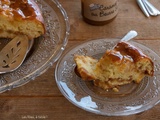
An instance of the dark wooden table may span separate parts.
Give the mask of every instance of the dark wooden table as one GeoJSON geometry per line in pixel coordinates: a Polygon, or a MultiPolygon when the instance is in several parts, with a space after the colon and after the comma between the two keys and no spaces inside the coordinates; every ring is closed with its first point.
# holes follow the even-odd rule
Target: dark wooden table
{"type": "MultiPolygon", "coordinates": [[[[85,111],[75,106],[66,99],[60,92],[56,84],[55,79],[54,73],[56,62],[52,67],[48,69],[45,73],[38,77],[34,80],[22,86],[6,92],[0,94],[0,120],[32,120],[36,119],[43,120],[100,120],[160,120],[160,106],[159,104],[149,110],[139,114],[121,117],[112,117],[97,115],[85,111]]],[[[137,5],[136,0],[119,0],[119,12],[117,18],[112,22],[104,26],[93,26],[88,24],[83,21],[81,14],[81,4],[80,0],[58,0],[62,5],[68,14],[71,29],[70,31],[70,35],[66,49],[67,49],[76,44],[78,44],[86,40],[100,38],[120,38],[124,35],[130,30],[136,30],[139,35],[135,39],[139,42],[144,44],[153,50],[160,55],[160,16],[147,18],[144,15],[137,5]]],[[[160,0],[148,0],[152,3],[158,8],[160,9],[160,0]]]]}

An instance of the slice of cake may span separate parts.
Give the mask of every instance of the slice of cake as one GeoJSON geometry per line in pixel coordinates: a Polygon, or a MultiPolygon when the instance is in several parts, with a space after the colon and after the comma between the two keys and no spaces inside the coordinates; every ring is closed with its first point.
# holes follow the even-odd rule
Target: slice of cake
{"type": "Polygon", "coordinates": [[[127,84],[133,82],[139,83],[146,75],[153,76],[154,70],[154,66],[152,60],[140,50],[134,46],[126,42],[119,42],[115,47],[113,50],[107,50],[103,56],[98,60],[91,57],[85,56],[75,55],[74,59],[76,63],[77,67],[77,73],[78,71],[80,77],[84,80],[92,80],[95,86],[96,86],[100,87],[104,89],[117,88],[118,86],[127,84]]]}
{"type": "Polygon", "coordinates": [[[22,34],[27,35],[29,39],[37,38],[38,37],[45,33],[45,29],[43,21],[43,16],[42,18],[41,12],[38,6],[34,1],[35,0],[1,0],[0,3],[0,37],[3,38],[13,38],[17,36],[18,34],[22,34]]]}

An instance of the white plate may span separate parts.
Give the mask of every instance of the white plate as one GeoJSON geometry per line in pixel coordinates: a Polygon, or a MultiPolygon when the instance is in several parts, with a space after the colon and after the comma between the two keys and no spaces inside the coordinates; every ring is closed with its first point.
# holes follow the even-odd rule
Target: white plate
{"type": "MultiPolygon", "coordinates": [[[[65,11],[61,5],[56,1],[58,0],[35,0],[36,2],[39,6],[41,10],[43,15],[46,28],[46,34],[34,40],[34,44],[30,51],[30,52],[27,58],[24,62],[18,69],[13,72],[0,75],[0,92],[3,92],[19,86],[23,85],[31,80],[35,79],[38,75],[40,75],[44,72],[56,61],[57,61],[65,48],[66,45],[68,41],[69,29],[70,29],[67,15],[65,11]]],[[[7,43],[2,43],[5,44],[7,43]]]]}
{"type": "Polygon", "coordinates": [[[79,107],[87,111],[98,114],[112,116],[118,116],[129,115],[138,113],[142,112],[151,108],[159,102],[160,96],[160,65],[159,60],[160,62],[160,57],[153,51],[145,46],[134,41],[129,42],[139,48],[141,48],[144,53],[151,57],[155,65],[155,73],[153,77],[145,77],[140,84],[130,83],[132,84],[125,85],[120,87],[120,92],[106,91],[103,90],[96,87],[90,82],[85,82],[75,74],[74,69],[76,65],[73,59],[74,54],[86,55],[96,57],[94,58],[98,58],[108,49],[112,49],[115,44],[120,40],[116,39],[109,39],[105,38],[107,39],[100,39],[88,41],[73,48],[62,55],[56,67],[55,75],[56,77],[56,81],[59,88],[62,93],[70,102],[79,107]]]}

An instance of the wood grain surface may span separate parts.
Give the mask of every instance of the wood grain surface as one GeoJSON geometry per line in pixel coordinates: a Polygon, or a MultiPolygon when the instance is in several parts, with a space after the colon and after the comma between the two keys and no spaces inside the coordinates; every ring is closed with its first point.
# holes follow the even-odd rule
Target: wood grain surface
{"type": "MultiPolygon", "coordinates": [[[[139,114],[127,116],[119,117],[120,116],[115,117],[103,116],[87,112],[75,106],[71,103],[62,95],[57,86],[55,80],[55,76],[54,74],[56,63],[44,73],[34,80],[22,86],[6,92],[0,94],[0,120],[160,120],[160,105],[158,104],[149,110],[139,114]]],[[[58,0],[62,5],[68,14],[70,26],[70,34],[66,50],[73,46],[88,40],[100,38],[120,38],[124,36],[129,30],[135,30],[138,32],[138,36],[134,39],[145,45],[153,50],[160,56],[160,16],[147,18],[144,15],[137,5],[136,0],[119,0],[119,11],[118,15],[115,20],[108,24],[103,26],[96,26],[90,25],[84,22],[81,15],[81,0],[58,0]]],[[[152,3],[160,10],[160,0],[148,0],[152,3]]]]}

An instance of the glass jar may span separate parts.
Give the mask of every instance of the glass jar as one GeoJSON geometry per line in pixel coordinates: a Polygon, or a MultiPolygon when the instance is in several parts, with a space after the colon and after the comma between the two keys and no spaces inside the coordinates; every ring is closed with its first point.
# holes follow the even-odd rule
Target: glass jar
{"type": "Polygon", "coordinates": [[[95,25],[102,25],[106,24],[110,22],[117,16],[118,10],[118,0],[81,0],[82,10],[82,14],[84,21],[90,24],[95,25]]]}

